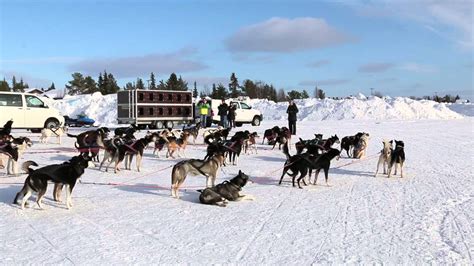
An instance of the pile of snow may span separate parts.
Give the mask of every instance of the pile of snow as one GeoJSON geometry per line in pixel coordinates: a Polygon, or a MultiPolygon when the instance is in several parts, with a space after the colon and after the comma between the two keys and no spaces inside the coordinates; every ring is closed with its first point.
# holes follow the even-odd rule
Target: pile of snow
{"type": "MultiPolygon", "coordinates": [[[[429,119],[458,119],[464,117],[448,108],[446,104],[425,100],[418,101],[403,97],[391,98],[366,97],[360,93],[357,97],[342,100],[326,99],[321,100],[313,98],[301,100],[294,100],[299,109],[298,119],[304,121],[338,120],[357,119],[366,119],[385,120],[389,119],[402,120],[429,119]]],[[[286,110],[289,104],[285,102],[276,103],[272,101],[264,100],[251,100],[253,108],[263,111],[264,119],[273,120],[283,120],[287,119],[286,110]]]]}
{"type": "Polygon", "coordinates": [[[96,125],[105,126],[113,126],[117,125],[117,98],[116,94],[104,95],[98,92],[92,94],[72,96],[66,95],[62,100],[56,100],[45,98],[45,101],[51,106],[59,110],[62,115],[66,115],[72,118],[76,118],[77,115],[84,114],[96,121],[96,125]]]}
{"type": "MultiPolygon", "coordinates": [[[[437,103],[433,101],[423,100],[419,101],[401,97],[393,98],[387,97],[383,98],[373,97],[368,97],[360,94],[355,97],[339,100],[327,99],[321,100],[313,98],[295,101],[299,109],[298,119],[304,121],[367,119],[378,120],[385,120],[389,119],[396,120],[437,119],[458,119],[463,117],[463,115],[472,116],[474,115],[472,104],[451,104],[437,103]]],[[[66,96],[61,100],[46,99],[49,105],[54,107],[61,111],[62,115],[67,115],[73,118],[80,114],[84,114],[95,120],[97,125],[108,126],[113,126],[117,124],[116,110],[116,94],[102,96],[99,92],[90,95],[66,96]]],[[[255,109],[262,111],[265,120],[287,120],[286,110],[289,103],[283,102],[277,103],[263,99],[254,99],[245,101],[255,109]]]]}

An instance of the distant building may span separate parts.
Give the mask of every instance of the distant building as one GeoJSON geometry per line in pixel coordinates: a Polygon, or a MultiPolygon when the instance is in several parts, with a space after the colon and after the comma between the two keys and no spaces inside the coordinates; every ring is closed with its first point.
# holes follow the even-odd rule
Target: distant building
{"type": "Polygon", "coordinates": [[[31,88],[33,89],[29,89],[25,91],[25,92],[37,95],[41,95],[45,92],[43,90],[35,88],[31,88]]]}

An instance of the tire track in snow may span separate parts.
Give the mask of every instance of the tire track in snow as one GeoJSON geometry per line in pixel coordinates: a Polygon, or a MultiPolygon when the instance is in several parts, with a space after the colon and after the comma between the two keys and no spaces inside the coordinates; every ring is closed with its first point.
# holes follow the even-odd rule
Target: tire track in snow
{"type": "MultiPolygon", "coordinates": [[[[352,194],[354,185],[352,184],[351,184],[344,198],[346,199],[346,200],[343,207],[338,209],[338,211],[334,218],[329,226],[329,228],[328,233],[332,231],[335,224],[341,214],[342,210],[343,209],[347,210],[347,208],[349,204],[349,200],[347,200],[352,194]]],[[[316,254],[313,258],[311,264],[317,264],[317,259],[321,253],[322,249],[326,242],[329,236],[329,234],[327,233],[324,238],[317,250],[316,254]]],[[[344,220],[345,223],[348,220],[344,220]]]]}
{"type": "Polygon", "coordinates": [[[250,238],[242,244],[241,248],[234,258],[233,263],[237,263],[244,257],[250,246],[255,240],[258,235],[263,229],[264,227],[270,219],[283,204],[292,195],[291,190],[288,194],[288,196],[282,199],[274,210],[257,226],[255,231],[251,234],[250,238]]]}

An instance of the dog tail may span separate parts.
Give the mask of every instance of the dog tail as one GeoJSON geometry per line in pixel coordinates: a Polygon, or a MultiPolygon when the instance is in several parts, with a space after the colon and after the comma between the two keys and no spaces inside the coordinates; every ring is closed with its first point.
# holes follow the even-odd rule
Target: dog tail
{"type": "Polygon", "coordinates": [[[67,136],[70,137],[77,138],[78,135],[74,135],[69,133],[67,133],[67,136]]]}
{"type": "Polygon", "coordinates": [[[39,165],[35,162],[33,161],[27,161],[22,164],[22,170],[26,172],[28,174],[29,174],[35,170],[29,167],[31,166],[37,166],[39,165]]]}
{"type": "Polygon", "coordinates": [[[291,156],[289,153],[289,151],[288,142],[285,142],[283,148],[283,152],[285,155],[287,159],[288,160],[291,156]]]}

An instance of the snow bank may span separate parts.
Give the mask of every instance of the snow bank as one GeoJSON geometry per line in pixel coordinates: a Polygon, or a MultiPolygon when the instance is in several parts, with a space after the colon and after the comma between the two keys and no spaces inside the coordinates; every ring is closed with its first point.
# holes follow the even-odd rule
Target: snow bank
{"type": "Polygon", "coordinates": [[[67,95],[61,100],[46,99],[47,104],[58,109],[63,115],[67,115],[73,118],[80,114],[84,114],[96,121],[96,125],[105,126],[113,126],[117,125],[117,99],[116,94],[112,94],[103,96],[100,92],[97,92],[92,94],[86,95],[71,96],[67,95]]]}
{"type": "MultiPolygon", "coordinates": [[[[395,98],[385,97],[387,98],[369,97],[359,94],[358,96],[347,99],[338,100],[328,99],[321,100],[313,98],[295,101],[299,109],[298,119],[304,121],[339,120],[365,119],[374,120],[385,120],[389,119],[396,120],[437,119],[458,119],[463,117],[463,115],[474,116],[473,108],[472,104],[453,104],[449,105],[432,101],[424,100],[418,101],[407,98],[399,97],[395,98]]],[[[84,114],[95,120],[97,125],[108,126],[113,126],[117,124],[116,117],[116,94],[103,96],[99,92],[90,95],[68,96],[61,100],[45,99],[49,105],[59,109],[63,115],[67,115],[74,118],[77,114],[84,114]]],[[[287,120],[286,109],[288,105],[287,102],[277,103],[263,99],[254,99],[247,102],[254,108],[262,111],[265,120],[287,120]]]]}
{"type": "MultiPolygon", "coordinates": [[[[390,119],[403,120],[426,119],[458,119],[464,117],[448,108],[445,104],[424,100],[418,101],[402,97],[393,98],[363,97],[360,95],[353,98],[339,100],[327,99],[321,100],[313,98],[295,101],[299,109],[298,119],[304,121],[338,120],[355,119],[364,119],[385,120],[390,119]]],[[[274,120],[282,120],[287,119],[286,110],[288,105],[286,102],[276,103],[272,101],[264,100],[251,100],[251,103],[254,108],[262,111],[265,119],[274,120]]]]}

